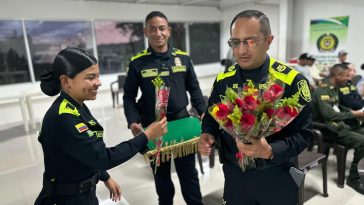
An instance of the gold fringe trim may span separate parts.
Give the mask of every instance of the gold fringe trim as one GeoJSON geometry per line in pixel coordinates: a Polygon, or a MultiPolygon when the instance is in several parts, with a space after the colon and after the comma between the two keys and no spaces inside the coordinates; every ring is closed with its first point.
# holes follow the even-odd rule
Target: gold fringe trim
{"type": "MultiPolygon", "coordinates": [[[[160,154],[161,162],[170,161],[168,160],[173,159],[185,156],[191,154],[196,153],[198,149],[198,141],[200,137],[195,137],[195,138],[185,141],[179,143],[173,142],[169,145],[168,146],[168,142],[165,143],[165,147],[161,147],[160,154]]],[[[152,160],[153,157],[156,153],[156,149],[148,151],[144,156],[145,160],[148,161],[152,160]]]]}

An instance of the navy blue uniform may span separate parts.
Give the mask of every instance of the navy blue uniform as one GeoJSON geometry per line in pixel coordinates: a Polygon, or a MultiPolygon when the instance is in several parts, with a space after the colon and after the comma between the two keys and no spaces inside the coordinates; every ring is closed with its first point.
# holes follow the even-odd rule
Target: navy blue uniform
{"type": "Polygon", "coordinates": [[[238,64],[233,65],[224,72],[219,74],[215,80],[214,85],[209,101],[209,106],[220,102],[220,96],[224,96],[227,87],[235,88],[242,87],[247,79],[251,79],[254,83],[258,85],[266,81],[269,71],[278,79],[285,83],[285,91],[283,97],[290,97],[300,91],[300,104],[305,106],[299,115],[288,125],[279,132],[268,137],[266,139],[272,148],[273,154],[273,158],[269,160],[261,159],[256,159],[255,167],[250,168],[244,172],[240,168],[234,155],[238,152],[237,146],[233,137],[220,129],[217,123],[207,111],[203,120],[202,132],[212,134],[218,144],[220,155],[220,160],[223,164],[223,169],[225,177],[224,195],[224,199],[228,205],[252,205],[284,204],[291,205],[297,203],[298,193],[298,188],[289,173],[290,167],[295,166],[297,161],[297,155],[307,147],[312,141],[312,116],[310,103],[308,103],[311,99],[309,88],[306,79],[297,71],[282,64],[267,56],[266,60],[263,65],[255,69],[249,70],[241,69],[238,64]]]}
{"type": "MultiPolygon", "coordinates": [[[[110,177],[106,171],[126,161],[132,157],[146,146],[148,140],[144,133],[141,134],[135,138],[119,144],[114,147],[106,148],[103,138],[103,128],[91,114],[85,103],[81,106],[68,95],[62,91],[60,95],[48,110],[44,118],[39,136],[39,141],[42,146],[44,154],[44,164],[45,168],[43,184],[50,183],[56,187],[78,184],[83,181],[94,177],[93,183],[97,183],[98,179],[105,182],[110,177]]],[[[44,186],[40,195],[37,200],[36,204],[49,204],[66,205],[70,204],[91,205],[97,205],[98,203],[94,187],[81,193],[69,194],[64,195],[65,192],[70,192],[79,191],[72,188],[64,190],[59,195],[55,193],[53,195],[47,194],[44,186]],[[43,203],[40,202],[43,197],[43,203]]]]}
{"type": "Polygon", "coordinates": [[[357,91],[357,88],[349,83],[349,84],[339,89],[339,100],[340,104],[353,110],[359,110],[363,108],[364,106],[364,101],[357,91]]]}
{"type": "MultiPolygon", "coordinates": [[[[186,90],[190,94],[193,108],[195,106],[200,116],[205,110],[205,104],[193,66],[189,57],[185,52],[170,47],[166,53],[156,53],[150,48],[141,52],[132,58],[129,67],[124,86],[124,110],[128,123],[128,127],[133,123],[142,123],[143,128],[147,126],[155,120],[155,88],[151,81],[159,75],[170,88],[170,93],[167,111],[167,120],[172,121],[190,116],[185,106],[189,104],[186,90]],[[136,102],[139,87],[141,90],[141,98],[136,102]]],[[[183,196],[187,204],[202,204],[202,198],[200,190],[197,171],[195,168],[195,155],[188,155],[175,160],[176,169],[180,182],[183,196]]],[[[157,192],[159,196],[159,204],[173,204],[174,186],[171,179],[170,166],[170,161],[162,163],[158,168],[154,176],[157,192]]]]}

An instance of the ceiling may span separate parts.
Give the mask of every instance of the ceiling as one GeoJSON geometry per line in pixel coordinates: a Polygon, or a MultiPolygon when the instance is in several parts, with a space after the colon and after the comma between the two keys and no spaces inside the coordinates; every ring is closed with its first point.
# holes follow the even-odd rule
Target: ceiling
{"type": "Polygon", "coordinates": [[[173,5],[192,6],[198,6],[215,7],[219,9],[231,7],[238,5],[247,4],[269,4],[278,5],[280,0],[74,0],[77,1],[87,1],[108,2],[130,3],[137,4],[152,4],[157,5],[155,4],[168,5],[173,5]]]}

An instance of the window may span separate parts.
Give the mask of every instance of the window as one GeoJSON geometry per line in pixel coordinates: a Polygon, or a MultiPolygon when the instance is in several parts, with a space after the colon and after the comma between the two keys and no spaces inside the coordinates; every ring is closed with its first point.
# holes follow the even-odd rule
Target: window
{"type": "Polygon", "coordinates": [[[93,51],[92,36],[91,27],[91,23],[86,21],[26,21],[25,24],[28,40],[34,71],[35,79],[38,80],[40,79],[40,75],[44,73],[46,70],[50,69],[56,55],[59,51],[67,47],[77,47],[85,49],[92,53],[93,51]]]}
{"type": "Polygon", "coordinates": [[[25,82],[30,82],[30,74],[26,56],[26,52],[23,33],[21,23],[21,21],[15,20],[8,20],[4,21],[0,21],[0,85],[25,82]]]}
{"type": "Polygon", "coordinates": [[[190,54],[194,64],[199,64],[215,62],[220,62],[220,23],[194,23],[189,25],[190,47],[190,54]]]}
{"type": "Polygon", "coordinates": [[[186,33],[184,23],[170,23],[170,25],[172,29],[170,40],[170,44],[175,48],[179,49],[183,51],[186,51],[186,33]]]}
{"type": "Polygon", "coordinates": [[[145,49],[144,44],[143,23],[133,23],[110,21],[95,21],[96,38],[98,55],[100,70],[101,73],[107,73],[126,72],[126,68],[127,68],[132,56],[145,49]]]}

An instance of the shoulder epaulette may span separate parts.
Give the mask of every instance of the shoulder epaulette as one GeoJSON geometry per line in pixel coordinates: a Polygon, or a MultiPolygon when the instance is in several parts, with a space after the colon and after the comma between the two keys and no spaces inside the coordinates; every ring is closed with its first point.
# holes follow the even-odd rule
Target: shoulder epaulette
{"type": "Polygon", "coordinates": [[[223,72],[219,73],[217,77],[217,82],[224,79],[235,75],[236,71],[236,67],[234,66],[237,64],[235,64],[231,66],[223,72]]]}
{"type": "Polygon", "coordinates": [[[71,114],[76,116],[80,116],[79,112],[75,106],[70,103],[67,99],[63,99],[63,100],[60,105],[59,110],[59,115],[64,114],[64,113],[71,114]]]}
{"type": "Polygon", "coordinates": [[[173,49],[172,55],[177,55],[175,54],[182,55],[188,55],[187,52],[185,52],[181,50],[174,48],[173,49]]]}
{"type": "Polygon", "coordinates": [[[270,58],[270,62],[269,71],[274,77],[289,85],[291,85],[295,78],[299,73],[298,71],[272,58],[270,58]]]}
{"type": "Polygon", "coordinates": [[[151,52],[146,51],[148,50],[142,50],[144,51],[140,52],[136,55],[131,58],[131,61],[133,61],[143,56],[146,56],[151,54],[151,52]]]}

